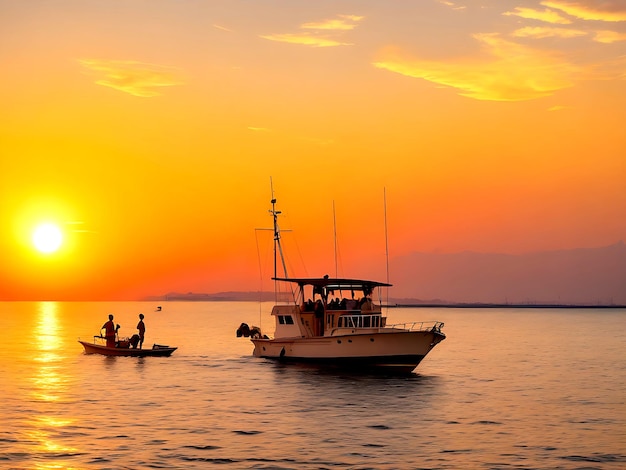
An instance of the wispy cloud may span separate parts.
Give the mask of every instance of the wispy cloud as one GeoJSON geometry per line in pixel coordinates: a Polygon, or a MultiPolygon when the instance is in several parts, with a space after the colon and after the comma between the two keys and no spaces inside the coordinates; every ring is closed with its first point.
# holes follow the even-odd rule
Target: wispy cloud
{"type": "Polygon", "coordinates": [[[255,132],[270,132],[270,130],[269,128],[261,127],[248,126],[247,129],[252,131],[255,132]]]}
{"type": "Polygon", "coordinates": [[[623,0],[586,0],[582,1],[562,0],[545,0],[540,3],[550,8],[559,10],[569,15],[580,19],[610,22],[619,22],[626,21],[626,2],[623,0]]]}
{"type": "Polygon", "coordinates": [[[300,25],[299,29],[306,31],[295,33],[280,33],[261,35],[261,38],[273,41],[316,47],[326,47],[349,46],[354,44],[340,39],[337,35],[354,29],[357,25],[364,17],[353,15],[339,15],[335,18],[314,22],[310,22],[300,25]]]}
{"type": "Polygon", "coordinates": [[[296,34],[284,33],[286,34],[280,34],[262,35],[261,38],[273,41],[317,47],[325,47],[348,46],[354,44],[339,41],[332,39],[304,33],[296,34]]]}
{"type": "Polygon", "coordinates": [[[561,111],[568,109],[572,108],[571,107],[562,105],[556,105],[549,108],[548,107],[548,111],[552,112],[561,111]]]}
{"type": "Polygon", "coordinates": [[[551,37],[570,38],[584,36],[588,34],[587,32],[580,30],[565,28],[543,27],[524,27],[513,32],[511,36],[516,37],[544,38],[551,37]]]}
{"type": "Polygon", "coordinates": [[[596,31],[593,39],[597,42],[608,44],[621,41],[626,41],[626,33],[621,33],[613,31],[605,30],[600,31],[596,31]]]}
{"type": "Polygon", "coordinates": [[[322,21],[305,23],[300,26],[300,28],[305,29],[326,30],[345,31],[355,29],[358,22],[364,18],[363,16],[347,15],[338,15],[338,18],[328,19],[322,21]]]}
{"type": "Polygon", "coordinates": [[[151,97],[160,95],[159,88],[182,84],[181,80],[177,76],[177,70],[171,67],[164,66],[134,61],[91,59],[80,59],[81,65],[92,72],[97,76],[96,84],[109,87],[139,97],[151,97]]]}
{"type": "Polygon", "coordinates": [[[445,0],[439,0],[439,4],[440,3],[453,9],[454,10],[461,10],[466,9],[466,6],[464,5],[459,5],[453,2],[445,0]]]}
{"type": "Polygon", "coordinates": [[[217,29],[228,32],[232,32],[232,30],[223,26],[217,24],[213,24],[212,26],[217,29]]]}
{"type": "Polygon", "coordinates": [[[461,96],[482,100],[511,101],[529,100],[551,95],[557,91],[573,85],[572,77],[577,75],[578,71],[577,67],[555,54],[535,49],[506,40],[495,34],[478,34],[474,36],[481,43],[488,54],[489,59],[469,59],[463,62],[457,60],[453,62],[433,61],[402,57],[397,53],[374,63],[374,66],[412,77],[424,79],[437,84],[455,88],[461,96]]]}
{"type": "Polygon", "coordinates": [[[517,7],[512,11],[508,11],[502,14],[508,16],[516,16],[528,19],[532,19],[554,24],[571,24],[570,20],[564,17],[557,12],[548,9],[540,10],[522,7],[517,7]]]}
{"type": "MultiPolygon", "coordinates": [[[[75,233],[97,233],[96,231],[85,229],[81,229],[77,227],[75,228],[72,227],[69,231],[75,233]]],[[[71,226],[80,226],[84,225],[84,222],[80,221],[66,221],[65,224],[71,226]]]]}

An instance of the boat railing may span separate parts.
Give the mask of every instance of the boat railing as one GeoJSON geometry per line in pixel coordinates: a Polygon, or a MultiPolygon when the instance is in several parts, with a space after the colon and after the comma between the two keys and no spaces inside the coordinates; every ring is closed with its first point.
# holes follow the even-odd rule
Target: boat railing
{"type": "Polygon", "coordinates": [[[409,322],[393,324],[384,326],[387,329],[393,329],[411,331],[431,331],[440,333],[444,325],[444,322],[432,321],[425,322],[409,322]]]}
{"type": "Polygon", "coordinates": [[[385,318],[379,313],[377,314],[363,314],[359,311],[351,314],[342,313],[338,319],[338,327],[351,328],[373,328],[384,327],[385,318]]]}

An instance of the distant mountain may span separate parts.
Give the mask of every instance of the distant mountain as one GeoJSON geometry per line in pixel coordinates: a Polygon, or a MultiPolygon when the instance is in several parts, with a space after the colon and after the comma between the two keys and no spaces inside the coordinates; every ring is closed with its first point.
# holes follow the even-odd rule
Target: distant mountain
{"type": "Polygon", "coordinates": [[[143,300],[150,301],[257,301],[267,301],[274,300],[274,292],[250,292],[233,291],[229,292],[207,293],[192,293],[194,292],[182,293],[173,292],[160,296],[152,296],[144,298],[143,300]]]}
{"type": "Polygon", "coordinates": [[[518,255],[466,252],[450,254],[426,253],[416,253],[392,259],[390,263],[393,287],[389,295],[395,298],[416,299],[438,299],[431,303],[539,303],[580,304],[626,304],[626,246],[622,241],[608,247],[538,252],[518,255]]]}

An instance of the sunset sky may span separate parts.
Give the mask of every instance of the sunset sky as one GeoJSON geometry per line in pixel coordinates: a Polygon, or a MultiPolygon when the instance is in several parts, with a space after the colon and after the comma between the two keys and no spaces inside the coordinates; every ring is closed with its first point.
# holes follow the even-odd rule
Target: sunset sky
{"type": "Polygon", "coordinates": [[[626,0],[343,1],[139,0],[0,0],[0,300],[123,300],[174,292],[272,289],[266,274],[272,234],[254,229],[270,227],[271,178],[282,216],[281,225],[294,275],[335,274],[334,233],[336,227],[341,276],[359,277],[366,261],[380,265],[380,280],[385,280],[385,206],[389,253],[392,258],[418,251],[449,253],[464,251],[512,253],[604,246],[626,239],[626,0]],[[44,221],[59,227],[63,238],[57,251],[41,252],[33,242],[33,232],[44,221]]]}

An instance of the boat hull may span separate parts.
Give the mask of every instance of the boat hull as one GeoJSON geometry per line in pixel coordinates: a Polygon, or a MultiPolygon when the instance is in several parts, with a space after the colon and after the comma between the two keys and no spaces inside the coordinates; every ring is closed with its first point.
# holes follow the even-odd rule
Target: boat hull
{"type": "Polygon", "coordinates": [[[315,363],[350,368],[393,371],[405,373],[412,372],[434,346],[446,337],[442,333],[427,331],[387,331],[383,329],[376,332],[347,334],[309,338],[251,339],[255,347],[253,354],[257,357],[272,359],[288,362],[315,363]]]}
{"type": "Polygon", "coordinates": [[[171,347],[155,345],[152,349],[126,348],[113,348],[102,345],[87,342],[78,340],[83,346],[86,354],[98,354],[108,356],[121,356],[144,357],[154,356],[161,357],[170,356],[178,347],[171,347]]]}

